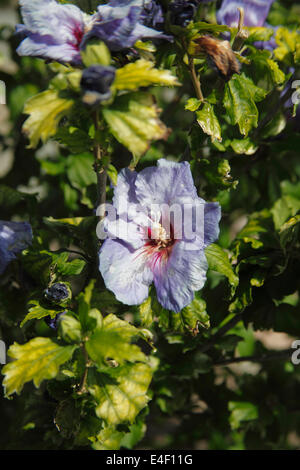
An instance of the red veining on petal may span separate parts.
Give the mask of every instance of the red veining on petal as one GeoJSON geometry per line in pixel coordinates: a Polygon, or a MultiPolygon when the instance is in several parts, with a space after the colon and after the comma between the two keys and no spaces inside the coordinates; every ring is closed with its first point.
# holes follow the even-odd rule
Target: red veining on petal
{"type": "Polygon", "coordinates": [[[147,262],[149,266],[152,271],[158,267],[160,267],[165,264],[168,260],[172,251],[173,247],[178,240],[174,238],[174,230],[171,224],[170,227],[170,234],[169,238],[166,238],[166,233],[162,226],[158,227],[158,229],[154,231],[148,226],[148,238],[142,248],[139,252],[138,256],[142,255],[147,258],[147,262]]]}
{"type": "Polygon", "coordinates": [[[74,48],[79,51],[80,50],[80,46],[84,35],[84,31],[81,25],[76,25],[73,30],[73,34],[76,41],[73,45],[74,48]]]}

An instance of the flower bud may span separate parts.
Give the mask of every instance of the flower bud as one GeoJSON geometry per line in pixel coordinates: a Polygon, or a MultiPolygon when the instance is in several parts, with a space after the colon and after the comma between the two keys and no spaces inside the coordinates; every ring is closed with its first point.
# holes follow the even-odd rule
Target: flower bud
{"type": "Polygon", "coordinates": [[[65,283],[57,282],[48,287],[44,292],[44,295],[48,301],[54,304],[60,305],[64,305],[68,302],[67,301],[71,299],[72,295],[70,287],[66,284],[65,283]]]}
{"type": "Polygon", "coordinates": [[[111,96],[111,90],[110,88],[115,79],[115,68],[110,66],[92,65],[83,71],[80,85],[83,93],[83,102],[87,104],[92,106],[108,100],[111,96]]]}

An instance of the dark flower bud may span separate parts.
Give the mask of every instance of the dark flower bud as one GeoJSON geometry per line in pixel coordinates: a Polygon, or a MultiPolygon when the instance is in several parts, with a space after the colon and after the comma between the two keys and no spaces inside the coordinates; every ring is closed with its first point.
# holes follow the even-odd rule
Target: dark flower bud
{"type": "Polygon", "coordinates": [[[58,314],[53,318],[50,317],[52,316],[46,316],[44,319],[47,325],[52,329],[57,330],[58,326],[58,324],[60,317],[66,313],[66,311],[58,314]]]}
{"type": "Polygon", "coordinates": [[[45,288],[44,295],[48,301],[52,303],[59,304],[64,303],[71,298],[71,293],[70,289],[66,284],[57,282],[53,284],[46,289],[45,288]]]}
{"type": "Polygon", "coordinates": [[[80,85],[83,93],[83,100],[85,104],[91,105],[95,105],[107,100],[111,97],[111,90],[110,88],[115,79],[115,68],[110,66],[92,65],[83,71],[80,85]]]}
{"type": "Polygon", "coordinates": [[[169,8],[171,13],[170,18],[172,24],[184,27],[192,20],[196,12],[199,1],[195,0],[185,1],[187,0],[175,0],[170,4],[169,8]]]}

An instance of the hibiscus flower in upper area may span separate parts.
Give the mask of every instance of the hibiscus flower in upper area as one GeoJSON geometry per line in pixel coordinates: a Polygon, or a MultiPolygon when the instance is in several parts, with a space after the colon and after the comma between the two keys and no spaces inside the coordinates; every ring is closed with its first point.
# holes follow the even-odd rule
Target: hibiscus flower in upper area
{"type": "Polygon", "coordinates": [[[10,262],[15,259],[17,254],[26,248],[32,241],[32,232],[31,225],[27,222],[18,222],[0,221],[0,274],[2,274],[10,262]]]}
{"type": "Polygon", "coordinates": [[[112,0],[107,4],[99,6],[97,12],[93,15],[87,15],[74,5],[68,4],[61,4],[54,0],[20,0],[21,12],[24,23],[16,26],[16,31],[23,40],[17,49],[18,54],[22,56],[34,56],[46,59],[74,65],[81,64],[80,50],[84,48],[90,38],[97,38],[105,42],[112,51],[118,51],[133,46],[136,41],[143,38],[157,38],[172,39],[161,32],[150,28],[144,25],[157,23],[159,16],[162,12],[157,10],[158,6],[154,3],[146,2],[144,7],[144,0],[112,0]]]}
{"type": "Polygon", "coordinates": [[[86,38],[97,37],[104,41],[111,51],[118,51],[123,49],[132,47],[136,41],[143,38],[152,39],[166,39],[171,40],[172,36],[168,36],[161,32],[151,28],[145,25],[157,25],[158,21],[162,20],[162,11],[155,2],[150,2],[147,0],[111,0],[106,4],[98,6],[98,11],[95,15],[93,21],[93,26],[86,38]]]}
{"type": "Polygon", "coordinates": [[[117,217],[109,215],[104,219],[103,226],[108,237],[103,243],[99,256],[99,267],[107,288],[113,291],[119,301],[129,305],[141,304],[148,296],[149,286],[154,282],[158,300],[164,308],[178,312],[193,300],[195,292],[202,288],[206,280],[207,263],[204,249],[218,238],[221,213],[219,203],[208,203],[198,197],[188,162],[175,163],[161,158],[155,167],[149,167],[138,173],[127,169],[121,170],[114,192],[113,205],[117,217]]]}
{"type": "Polygon", "coordinates": [[[254,26],[264,26],[267,17],[271,6],[274,0],[223,0],[221,7],[217,13],[217,20],[219,24],[225,24],[231,27],[237,27],[239,19],[239,13],[238,8],[243,8],[245,13],[244,21],[244,25],[249,27],[254,26]]]}
{"type": "Polygon", "coordinates": [[[21,12],[24,24],[16,26],[16,32],[24,38],[17,49],[18,54],[22,56],[34,56],[65,63],[70,63],[75,65],[81,63],[80,51],[85,33],[89,26],[92,17],[84,14],[77,6],[68,4],[64,5],[60,4],[54,0],[20,0],[21,12]]]}

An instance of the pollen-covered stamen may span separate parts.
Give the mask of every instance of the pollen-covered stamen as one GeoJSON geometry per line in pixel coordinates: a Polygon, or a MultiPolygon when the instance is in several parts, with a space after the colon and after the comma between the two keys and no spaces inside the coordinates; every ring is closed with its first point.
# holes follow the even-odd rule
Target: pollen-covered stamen
{"type": "Polygon", "coordinates": [[[165,263],[168,259],[171,253],[173,246],[177,241],[174,237],[174,231],[172,226],[170,226],[170,233],[168,237],[167,232],[163,226],[158,222],[152,222],[151,227],[152,228],[148,227],[147,232],[148,238],[146,241],[144,246],[140,249],[139,256],[142,255],[147,257],[149,267],[153,270],[157,265],[162,266],[161,262],[165,263]]]}
{"type": "Polygon", "coordinates": [[[173,245],[175,241],[174,238],[174,232],[172,226],[170,226],[170,233],[168,236],[167,232],[163,226],[159,222],[156,222],[152,223],[151,228],[148,228],[148,236],[149,240],[146,242],[146,246],[151,246],[156,249],[159,250],[167,248],[173,245]]]}

